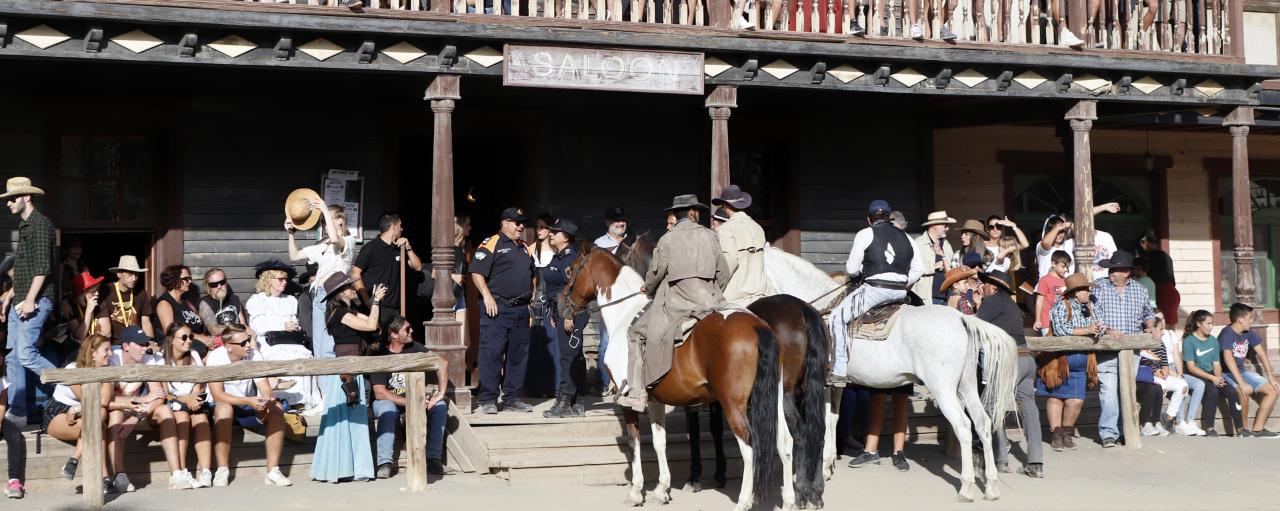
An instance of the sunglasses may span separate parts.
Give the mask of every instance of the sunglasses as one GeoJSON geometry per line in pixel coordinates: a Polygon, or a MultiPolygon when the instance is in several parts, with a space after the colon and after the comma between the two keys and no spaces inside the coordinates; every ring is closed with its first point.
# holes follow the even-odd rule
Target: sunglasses
{"type": "Polygon", "coordinates": [[[228,345],[245,346],[249,343],[249,339],[245,339],[242,341],[237,342],[231,341],[223,341],[224,344],[228,345]]]}
{"type": "Polygon", "coordinates": [[[222,287],[226,284],[226,279],[218,281],[210,281],[205,284],[211,289],[222,287]]]}
{"type": "Polygon", "coordinates": [[[189,283],[192,281],[192,277],[188,276],[184,276],[179,278],[179,280],[183,282],[189,283]]]}
{"type": "Polygon", "coordinates": [[[181,335],[177,335],[175,336],[175,340],[187,341],[192,340],[193,336],[189,334],[185,334],[181,335]]]}
{"type": "Polygon", "coordinates": [[[288,279],[287,277],[281,276],[280,277],[276,277],[272,278],[272,280],[283,281],[287,281],[288,279]]]}
{"type": "Polygon", "coordinates": [[[996,230],[1000,228],[1001,227],[997,224],[991,224],[987,226],[988,231],[989,230],[996,230]]]}

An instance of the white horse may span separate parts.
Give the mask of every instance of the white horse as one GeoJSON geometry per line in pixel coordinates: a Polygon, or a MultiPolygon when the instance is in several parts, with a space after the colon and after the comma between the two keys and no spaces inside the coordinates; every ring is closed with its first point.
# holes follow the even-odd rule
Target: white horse
{"type": "MultiPolygon", "coordinates": [[[[892,388],[911,383],[921,383],[926,386],[960,442],[962,483],[959,493],[960,500],[973,501],[977,495],[972,463],[970,417],[981,436],[985,465],[985,499],[998,500],[997,472],[990,441],[993,423],[1000,423],[1013,405],[1017,358],[1015,341],[1002,330],[988,323],[948,307],[931,305],[904,309],[889,337],[883,341],[848,338],[849,361],[847,374],[854,383],[874,388],[892,388]],[[977,390],[976,369],[980,348],[985,354],[986,379],[988,383],[986,401],[993,408],[992,421],[977,390]]],[[[768,246],[765,252],[766,270],[780,291],[814,302],[814,307],[825,310],[838,297],[836,281],[807,260],[768,246]]],[[[838,415],[828,402],[828,425],[824,453],[824,468],[834,470],[835,450],[835,425],[838,415]]]]}

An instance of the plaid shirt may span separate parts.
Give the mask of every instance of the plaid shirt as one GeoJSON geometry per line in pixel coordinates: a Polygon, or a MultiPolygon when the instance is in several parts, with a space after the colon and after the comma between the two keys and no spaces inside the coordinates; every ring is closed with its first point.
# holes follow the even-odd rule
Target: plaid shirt
{"type": "Polygon", "coordinates": [[[1053,335],[1058,336],[1067,336],[1074,335],[1074,329],[1091,326],[1097,322],[1097,318],[1086,310],[1086,306],[1073,298],[1064,298],[1056,302],[1050,310],[1050,316],[1053,335]],[[1068,317],[1068,308],[1070,308],[1070,317],[1068,317]]]}
{"type": "Polygon", "coordinates": [[[38,211],[32,211],[26,220],[21,221],[19,225],[19,238],[16,259],[14,265],[15,276],[14,287],[15,295],[14,304],[26,300],[34,276],[46,275],[43,287],[36,296],[54,299],[55,293],[51,276],[54,263],[55,228],[50,219],[38,211]]]}
{"type": "Polygon", "coordinates": [[[1108,277],[1095,280],[1095,287],[1092,294],[1100,322],[1105,328],[1117,330],[1125,334],[1135,334],[1142,333],[1146,322],[1154,319],[1154,313],[1149,300],[1148,292],[1143,286],[1132,280],[1125,286],[1123,297],[1108,277]]]}

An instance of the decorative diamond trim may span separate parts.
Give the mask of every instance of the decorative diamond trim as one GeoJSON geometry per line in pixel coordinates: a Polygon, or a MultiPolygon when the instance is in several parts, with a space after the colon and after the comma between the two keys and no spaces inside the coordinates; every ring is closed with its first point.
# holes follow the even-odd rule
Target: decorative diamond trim
{"type": "Polygon", "coordinates": [[[1214,96],[1226,89],[1222,85],[1212,79],[1208,79],[1196,85],[1195,89],[1206,96],[1214,96]]]}
{"type": "Polygon", "coordinates": [[[1032,71],[1027,71],[1014,78],[1014,82],[1015,82],[1029,89],[1034,89],[1048,80],[1044,78],[1044,77],[1032,71]]]}
{"type": "Polygon", "coordinates": [[[971,68],[953,76],[953,78],[971,88],[987,80],[989,78],[981,73],[971,68]]]}
{"type": "Polygon", "coordinates": [[[207,46],[231,58],[235,58],[256,48],[256,45],[240,36],[236,35],[231,35],[208,44],[207,46]]]}
{"type": "Polygon", "coordinates": [[[911,87],[927,79],[927,77],[911,68],[906,68],[896,73],[891,74],[892,78],[909,87],[911,87]]]}
{"type": "Polygon", "coordinates": [[[424,56],[426,54],[415,46],[406,42],[400,42],[382,50],[381,52],[402,64],[406,64],[424,56]]]}
{"type": "Polygon", "coordinates": [[[779,59],[772,62],[761,68],[764,71],[780,80],[784,79],[797,71],[799,69],[784,60],[779,59]]]}
{"type": "Polygon", "coordinates": [[[318,38],[298,47],[298,50],[312,57],[319,61],[324,61],[343,52],[343,48],[324,38],[318,38]]]}
{"type": "Polygon", "coordinates": [[[1089,91],[1094,91],[1105,86],[1110,85],[1111,82],[1095,75],[1087,74],[1073,80],[1074,84],[1079,86],[1089,91]]]}
{"type": "Polygon", "coordinates": [[[844,83],[848,83],[865,75],[864,73],[857,69],[847,64],[843,64],[835,68],[828,70],[827,73],[844,83]]]}
{"type": "Polygon", "coordinates": [[[140,30],[133,30],[110,39],[113,42],[135,53],[142,53],[162,44],[161,40],[147,33],[140,30]]]}
{"type": "Polygon", "coordinates": [[[733,67],[719,58],[713,56],[711,57],[707,57],[704,61],[704,74],[710,77],[715,77],[733,67]]]}
{"type": "Polygon", "coordinates": [[[1132,82],[1131,86],[1148,95],[1164,86],[1159,82],[1150,76],[1146,76],[1138,80],[1132,82]]]}
{"type": "Polygon", "coordinates": [[[483,46],[463,55],[465,57],[487,68],[503,61],[504,58],[501,52],[489,46],[483,46]]]}
{"type": "Polygon", "coordinates": [[[47,25],[40,25],[24,31],[14,34],[15,37],[24,41],[40,49],[45,49],[54,46],[71,38],[67,35],[52,28],[47,25]]]}

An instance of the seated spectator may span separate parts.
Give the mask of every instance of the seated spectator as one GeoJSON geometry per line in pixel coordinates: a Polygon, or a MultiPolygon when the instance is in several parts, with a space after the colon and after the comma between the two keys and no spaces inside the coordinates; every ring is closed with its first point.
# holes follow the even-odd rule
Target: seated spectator
{"type": "MultiPolygon", "coordinates": [[[[1083,407],[1086,388],[1096,388],[1098,384],[1097,364],[1094,353],[1076,352],[1043,353],[1037,357],[1037,395],[1047,398],[1046,404],[1047,416],[1052,434],[1051,447],[1056,451],[1075,448],[1075,424],[1083,407]]],[[[1060,300],[1055,303],[1050,311],[1052,333],[1056,336],[1085,336],[1096,337],[1102,333],[1090,297],[1090,288],[1094,285],[1082,274],[1073,274],[1065,280],[1060,300]]]]}
{"type": "Polygon", "coordinates": [[[1059,302],[1065,299],[1065,282],[1071,262],[1071,256],[1064,251],[1058,250],[1053,253],[1050,260],[1050,270],[1042,275],[1036,285],[1035,312],[1035,322],[1033,327],[1043,335],[1049,335],[1052,326],[1050,312],[1059,302]]]}
{"type": "MultiPolygon", "coordinates": [[[[1182,378],[1171,373],[1167,351],[1163,344],[1153,350],[1141,350],[1137,375],[1137,392],[1140,404],[1139,421],[1143,436],[1167,436],[1174,428],[1174,420],[1186,395],[1187,385],[1182,378]],[[1160,414],[1166,393],[1172,393],[1164,415],[1160,414]]],[[[1164,329],[1163,318],[1157,314],[1151,333],[1155,339],[1162,340],[1164,329]]]]}
{"type": "Polygon", "coordinates": [[[978,291],[980,285],[974,283],[978,271],[968,266],[960,266],[948,270],[940,286],[940,290],[948,295],[947,306],[958,310],[965,315],[973,315],[977,310],[981,301],[981,295],[978,291]]]}
{"type": "MultiPolygon", "coordinates": [[[[209,392],[216,404],[214,410],[214,454],[218,466],[213,477],[213,487],[226,487],[230,479],[229,463],[231,442],[231,429],[233,420],[242,427],[264,433],[267,473],[263,483],[269,486],[291,486],[291,481],[280,472],[279,464],[284,438],[284,427],[283,410],[277,401],[270,397],[272,391],[265,378],[208,383],[209,392]]],[[[256,360],[251,337],[242,325],[228,325],[222,335],[222,346],[211,351],[205,361],[206,366],[228,365],[243,360],[256,360]]]]}
{"type": "MultiPolygon", "coordinates": [[[[68,480],[73,480],[85,447],[81,441],[82,418],[81,401],[82,386],[58,384],[55,388],[53,396],[44,409],[42,428],[57,440],[75,444],[75,454],[67,460],[60,474],[68,480]]],[[[81,344],[75,362],[68,364],[65,368],[88,367],[107,367],[111,352],[111,343],[109,338],[101,335],[88,336],[81,344]]],[[[106,417],[111,411],[128,409],[129,405],[114,401],[114,385],[100,385],[101,390],[102,416],[106,417]]],[[[106,477],[104,483],[104,491],[114,491],[113,478],[106,477]]],[[[104,444],[93,448],[104,449],[107,435],[105,421],[101,426],[104,430],[104,444]]],[[[103,456],[103,474],[110,474],[106,464],[108,456],[103,456]]]]}
{"type": "Polygon", "coordinates": [[[225,273],[221,268],[213,268],[205,272],[204,279],[204,287],[205,293],[198,302],[199,314],[207,329],[209,334],[216,337],[222,334],[226,324],[233,322],[243,325],[247,323],[243,306],[238,296],[231,289],[225,273]]]}
{"type": "MultiPolygon", "coordinates": [[[[126,406],[108,413],[107,446],[113,465],[118,472],[114,480],[115,489],[121,493],[134,490],[124,472],[125,443],[132,439],[135,428],[144,421],[153,429],[158,429],[163,452],[170,471],[169,489],[192,489],[191,475],[181,468],[178,460],[176,427],[172,410],[167,404],[165,386],[158,382],[115,383],[115,400],[126,406]]],[[[132,365],[164,365],[164,358],[150,353],[151,340],[139,326],[131,326],[124,329],[120,346],[113,349],[109,359],[109,366],[124,367],[132,365]]]]}
{"type": "MultiPolygon", "coordinates": [[[[0,432],[6,444],[7,450],[6,457],[8,461],[8,481],[5,492],[8,498],[17,499],[23,498],[25,494],[24,486],[26,458],[25,440],[19,427],[9,419],[4,419],[0,426],[0,432]]],[[[0,395],[7,395],[9,385],[7,377],[0,375],[0,395]]],[[[0,417],[4,417],[8,407],[8,399],[0,399],[0,417]]]]}
{"type": "MultiPolygon", "coordinates": [[[[249,330],[257,336],[257,350],[262,360],[290,360],[313,357],[309,347],[310,341],[302,330],[298,317],[298,299],[285,292],[289,280],[296,275],[296,269],[280,260],[270,260],[256,265],[257,292],[246,301],[244,310],[248,318],[249,330]]],[[[283,377],[269,379],[270,387],[276,392],[275,397],[317,412],[323,402],[315,382],[319,379],[312,377],[283,377]]]]}
{"type": "Polygon", "coordinates": [[[98,312],[99,330],[118,344],[122,330],[127,326],[134,325],[141,326],[149,336],[154,336],[152,322],[154,314],[153,304],[149,297],[143,296],[144,286],[140,285],[140,276],[149,270],[139,267],[136,257],[129,255],[120,257],[118,265],[107,270],[116,275],[117,281],[107,287],[102,305],[98,312]]]}
{"type": "MultiPolygon", "coordinates": [[[[156,316],[159,320],[160,332],[166,332],[173,323],[187,324],[198,343],[192,345],[194,351],[204,357],[214,344],[213,338],[209,335],[205,324],[199,315],[198,308],[194,303],[186,298],[191,289],[192,274],[188,267],[181,265],[171,265],[160,273],[160,282],[166,291],[158,296],[154,307],[156,316]]],[[[148,333],[148,337],[155,337],[148,333]]]]}
{"type": "Polygon", "coordinates": [[[1177,347],[1177,333],[1169,330],[1162,313],[1157,312],[1151,334],[1162,342],[1160,348],[1150,353],[1160,357],[1162,365],[1154,374],[1153,382],[1162,388],[1162,395],[1169,394],[1169,400],[1165,414],[1160,425],[1164,430],[1184,434],[1194,431],[1185,428],[1179,429],[1178,424],[1178,417],[1184,408],[1183,404],[1189,394],[1189,386],[1184,378],[1181,363],[1180,351],[1177,347]]]}
{"type": "Polygon", "coordinates": [[[109,326],[103,329],[98,320],[100,286],[105,277],[94,277],[87,271],[74,277],[71,284],[69,297],[61,301],[59,316],[67,319],[66,329],[68,337],[77,345],[89,336],[101,333],[109,334],[109,326]]]}
{"type": "MultiPolygon", "coordinates": [[[[405,413],[407,390],[406,373],[376,373],[369,376],[373,389],[374,400],[373,408],[377,423],[377,477],[381,479],[391,477],[395,471],[395,439],[400,419],[405,413]]],[[[443,445],[448,412],[447,405],[448,370],[446,361],[442,358],[435,374],[427,377],[429,385],[433,376],[436,384],[436,390],[427,397],[427,451],[428,473],[436,475],[449,475],[454,473],[453,469],[444,464],[443,445]]],[[[388,326],[388,338],[384,349],[376,355],[419,353],[427,352],[426,348],[413,342],[411,325],[404,317],[394,316],[388,326]]]]}
{"type": "Polygon", "coordinates": [[[1176,411],[1175,425],[1174,432],[1186,436],[1203,436],[1207,433],[1195,425],[1194,419],[1198,413],[1205,389],[1204,381],[1185,373],[1182,352],[1182,332],[1171,329],[1166,326],[1163,331],[1162,340],[1168,357],[1169,369],[1171,377],[1181,378],[1187,387],[1187,396],[1176,411]]]}
{"type": "Polygon", "coordinates": [[[1251,329],[1254,317],[1252,307],[1242,303],[1234,303],[1229,310],[1230,325],[1220,331],[1218,339],[1223,355],[1224,370],[1222,374],[1228,385],[1238,392],[1242,420],[1249,418],[1250,397],[1258,399],[1259,406],[1251,429],[1246,428],[1240,431],[1242,437],[1275,438],[1280,437],[1280,433],[1268,431],[1265,427],[1280,391],[1280,383],[1276,383],[1266,349],[1260,336],[1251,329]],[[1256,372],[1246,370],[1244,364],[1251,351],[1262,368],[1264,376],[1256,372]]]}
{"type": "Polygon", "coordinates": [[[904,453],[907,427],[909,399],[914,392],[912,383],[894,389],[870,389],[869,410],[869,420],[864,450],[848,464],[855,468],[871,464],[880,465],[878,445],[884,419],[884,403],[886,395],[892,395],[893,411],[892,437],[893,445],[892,464],[899,471],[908,471],[910,467],[904,453]]]}
{"type": "MultiPolygon", "coordinates": [[[[1204,387],[1202,403],[1201,427],[1208,437],[1218,437],[1215,426],[1218,400],[1220,396],[1227,400],[1232,419],[1238,431],[1244,427],[1236,406],[1237,394],[1229,389],[1226,380],[1222,375],[1220,356],[1221,348],[1216,338],[1211,333],[1213,326],[1212,314],[1205,310],[1197,310],[1188,316],[1182,347],[1186,374],[1201,381],[1204,387]]],[[[1187,420],[1192,420],[1195,415],[1188,415],[1187,420]]]]}
{"type": "MultiPolygon", "coordinates": [[[[173,411],[177,429],[179,465],[192,481],[192,488],[203,488],[212,486],[211,457],[211,433],[208,414],[212,407],[206,392],[207,385],[203,383],[167,382],[167,404],[173,411]],[[195,476],[190,475],[187,453],[193,437],[198,466],[195,476]]],[[[166,365],[181,367],[199,367],[204,365],[200,355],[191,350],[194,339],[189,327],[175,322],[166,333],[164,356],[166,365]]]]}

